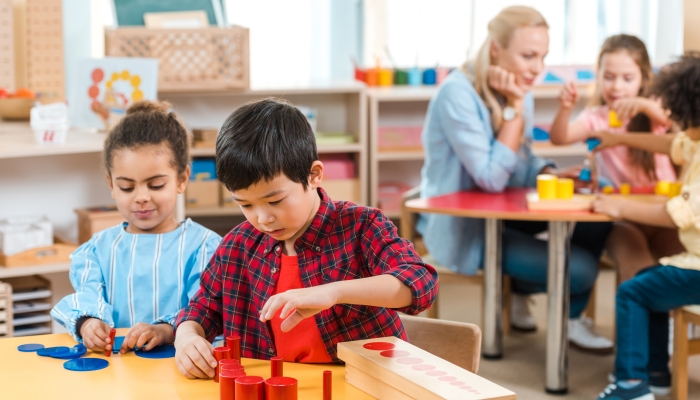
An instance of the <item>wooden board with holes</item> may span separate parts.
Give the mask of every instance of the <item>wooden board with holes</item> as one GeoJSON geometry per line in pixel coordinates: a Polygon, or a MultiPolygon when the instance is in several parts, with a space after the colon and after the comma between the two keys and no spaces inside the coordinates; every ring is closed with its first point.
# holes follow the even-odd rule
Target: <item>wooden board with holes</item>
{"type": "Polygon", "coordinates": [[[516,398],[515,393],[431,354],[398,338],[389,337],[338,343],[338,357],[346,363],[346,382],[379,399],[419,399],[423,400],[444,399],[476,400],[497,399],[507,400],[516,398]]]}
{"type": "Polygon", "coordinates": [[[590,195],[574,194],[573,199],[555,199],[541,200],[536,192],[530,192],[526,197],[528,209],[534,211],[587,211],[591,209],[592,202],[595,198],[595,195],[590,195]]]}

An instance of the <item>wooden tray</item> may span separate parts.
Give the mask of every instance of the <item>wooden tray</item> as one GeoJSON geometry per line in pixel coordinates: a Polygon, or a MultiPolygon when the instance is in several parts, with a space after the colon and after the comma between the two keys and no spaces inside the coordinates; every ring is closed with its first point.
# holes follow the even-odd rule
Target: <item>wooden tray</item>
{"type": "Polygon", "coordinates": [[[10,256],[8,256],[0,252],[0,265],[6,267],[17,267],[51,264],[66,262],[70,262],[69,256],[77,247],[76,245],[63,242],[59,239],[55,237],[55,243],[50,246],[45,246],[32,249],[10,256]]]}
{"type": "Polygon", "coordinates": [[[528,210],[539,211],[587,211],[591,209],[592,203],[596,196],[594,195],[590,195],[574,194],[573,198],[568,200],[562,199],[540,200],[538,195],[535,191],[526,195],[528,210]]]}

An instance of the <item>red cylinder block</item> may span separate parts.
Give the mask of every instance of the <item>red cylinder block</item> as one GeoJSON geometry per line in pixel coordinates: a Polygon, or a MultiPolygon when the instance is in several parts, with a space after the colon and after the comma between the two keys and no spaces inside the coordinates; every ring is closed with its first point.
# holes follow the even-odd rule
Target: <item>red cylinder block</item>
{"type": "Polygon", "coordinates": [[[244,376],[236,379],[235,384],[235,398],[243,400],[264,400],[264,379],[259,376],[244,376]]]}
{"type": "Polygon", "coordinates": [[[332,400],[332,371],[326,369],[323,373],[323,400],[332,400]]]}
{"type": "Polygon", "coordinates": [[[219,382],[219,362],[223,359],[229,359],[231,358],[230,353],[230,349],[227,347],[218,347],[214,349],[214,356],[217,361],[217,365],[215,369],[215,373],[214,380],[215,382],[219,382]]]}
{"type": "Polygon", "coordinates": [[[273,377],[265,380],[265,388],[266,400],[297,400],[298,386],[296,378],[277,376],[279,377],[273,377]]]}
{"type": "Polygon", "coordinates": [[[237,335],[230,335],[226,337],[226,345],[231,351],[231,358],[240,361],[240,342],[241,338],[237,335]]]}
{"type": "Polygon", "coordinates": [[[219,375],[220,393],[220,400],[235,400],[235,381],[237,378],[245,376],[245,372],[242,370],[235,371],[233,370],[222,370],[219,375]]]}
{"type": "Polygon", "coordinates": [[[271,377],[282,377],[283,375],[283,358],[281,357],[272,357],[271,360],[271,377]]]}

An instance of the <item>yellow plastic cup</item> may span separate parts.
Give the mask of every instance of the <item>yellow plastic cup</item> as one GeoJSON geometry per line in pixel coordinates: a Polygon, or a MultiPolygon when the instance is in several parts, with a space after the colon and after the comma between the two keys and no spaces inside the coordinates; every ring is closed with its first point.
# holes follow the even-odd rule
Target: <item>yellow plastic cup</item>
{"type": "Polygon", "coordinates": [[[537,176],[537,189],[540,200],[555,199],[557,198],[557,194],[558,178],[556,175],[546,174],[542,174],[537,176]]]}
{"type": "Polygon", "coordinates": [[[379,86],[391,86],[393,83],[393,71],[389,69],[380,69],[378,75],[378,80],[379,86]]]}
{"type": "Polygon", "coordinates": [[[670,182],[666,181],[658,181],[656,186],[655,189],[655,193],[658,195],[668,195],[670,191],[670,182]]]}
{"type": "Polygon", "coordinates": [[[570,178],[559,178],[557,181],[557,199],[572,199],[574,192],[574,180],[570,178]]]}
{"type": "Polygon", "coordinates": [[[681,192],[683,184],[682,182],[671,182],[669,187],[668,198],[672,198],[681,194],[681,192]]]}
{"type": "Polygon", "coordinates": [[[616,111],[610,110],[609,113],[609,126],[613,128],[618,128],[623,126],[623,122],[618,119],[618,115],[616,111]]]}
{"type": "Polygon", "coordinates": [[[604,186],[602,190],[603,193],[606,194],[612,194],[614,192],[614,188],[611,186],[604,186]]]}
{"type": "Polygon", "coordinates": [[[627,195],[631,193],[631,185],[628,183],[622,183],[619,190],[621,195],[627,195]]]}

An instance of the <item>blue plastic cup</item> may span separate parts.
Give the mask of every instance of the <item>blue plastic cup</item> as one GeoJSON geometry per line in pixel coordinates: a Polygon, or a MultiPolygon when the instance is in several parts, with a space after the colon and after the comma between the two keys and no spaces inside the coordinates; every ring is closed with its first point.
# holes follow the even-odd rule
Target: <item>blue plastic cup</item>
{"type": "Polygon", "coordinates": [[[408,75],[408,84],[412,86],[420,86],[422,82],[422,78],[420,69],[418,68],[412,68],[407,71],[408,75]]]}

